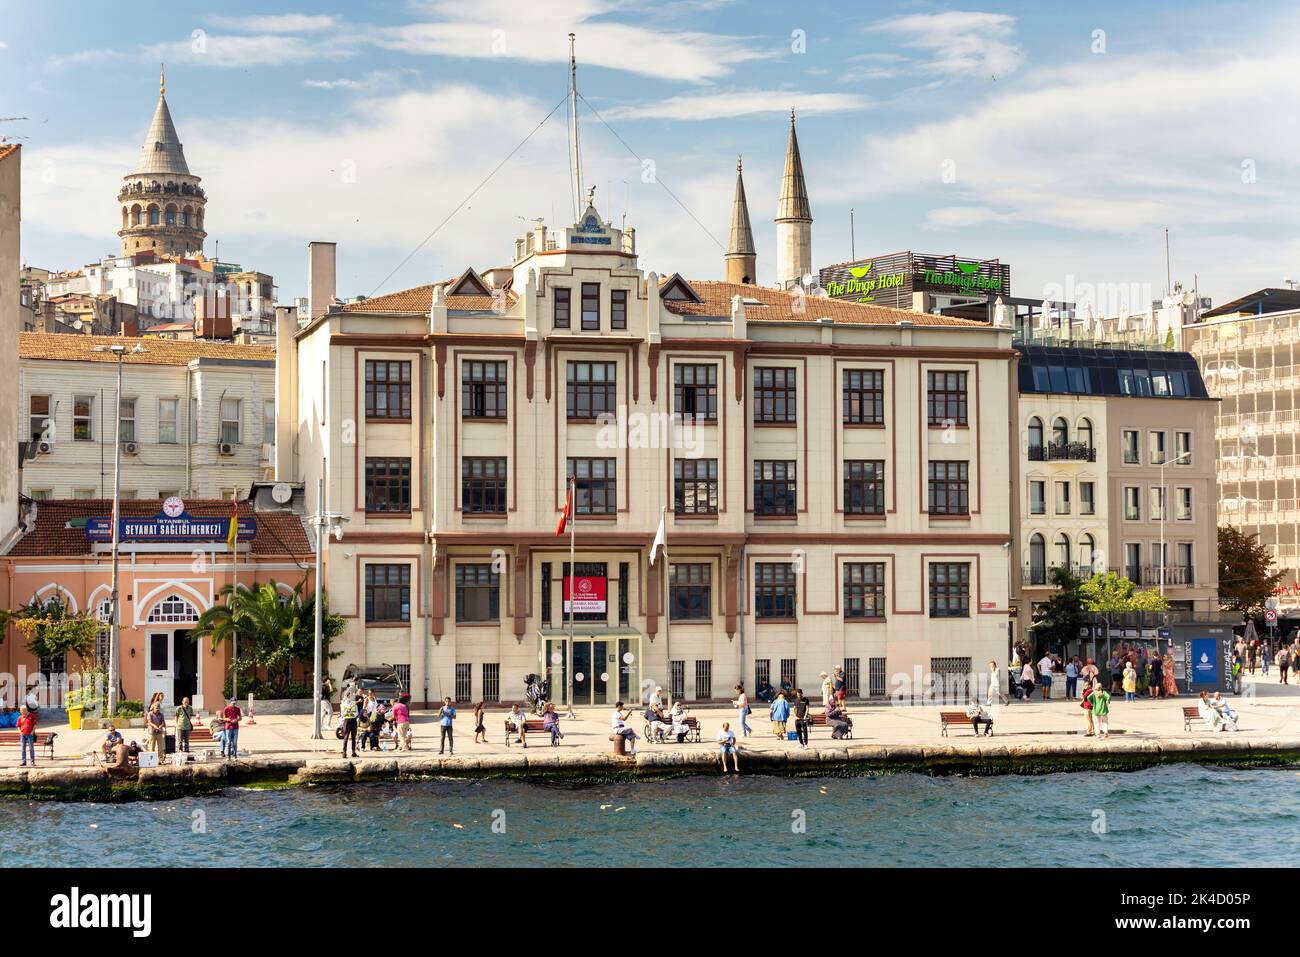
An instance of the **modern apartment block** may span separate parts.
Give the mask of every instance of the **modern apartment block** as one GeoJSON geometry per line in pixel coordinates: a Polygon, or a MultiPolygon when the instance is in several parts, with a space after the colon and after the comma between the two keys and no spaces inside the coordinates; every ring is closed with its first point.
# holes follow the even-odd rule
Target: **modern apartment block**
{"type": "Polygon", "coordinates": [[[1262,289],[1201,315],[1199,323],[1182,328],[1183,341],[1200,365],[1208,390],[1221,401],[1215,425],[1219,521],[1255,535],[1270,549],[1279,570],[1284,570],[1281,616],[1300,612],[1295,595],[1300,581],[1300,397],[1300,291],[1292,289],[1262,289]]]}
{"type": "Polygon", "coordinates": [[[1019,531],[1016,547],[1021,600],[1017,609],[1018,631],[1033,622],[1035,606],[1052,595],[1051,568],[1064,565],[1080,578],[1113,569],[1143,587],[1162,588],[1174,609],[1192,612],[1212,611],[1217,593],[1217,546],[1213,422],[1217,403],[1209,397],[1194,360],[1188,353],[1174,352],[1018,344],[1018,487],[1014,504],[1019,531]]]}

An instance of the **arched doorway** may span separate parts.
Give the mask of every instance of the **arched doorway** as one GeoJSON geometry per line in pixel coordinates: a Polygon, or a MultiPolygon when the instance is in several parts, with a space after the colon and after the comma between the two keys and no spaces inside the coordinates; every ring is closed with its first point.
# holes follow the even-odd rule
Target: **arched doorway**
{"type": "Polygon", "coordinates": [[[163,693],[165,707],[172,707],[188,696],[197,708],[203,706],[199,696],[201,659],[197,643],[189,638],[190,630],[200,615],[194,604],[177,592],[170,592],[153,606],[144,620],[145,642],[145,704],[158,692],[163,693]]]}

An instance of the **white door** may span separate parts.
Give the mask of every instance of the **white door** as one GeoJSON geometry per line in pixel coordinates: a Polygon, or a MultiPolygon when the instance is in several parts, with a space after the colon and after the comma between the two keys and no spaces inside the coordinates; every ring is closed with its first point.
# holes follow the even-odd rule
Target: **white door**
{"type": "Polygon", "coordinates": [[[174,686],[172,636],[170,631],[163,632],[148,632],[146,638],[146,657],[145,694],[144,703],[146,707],[156,692],[164,693],[164,705],[168,708],[173,704],[172,699],[174,686]]]}

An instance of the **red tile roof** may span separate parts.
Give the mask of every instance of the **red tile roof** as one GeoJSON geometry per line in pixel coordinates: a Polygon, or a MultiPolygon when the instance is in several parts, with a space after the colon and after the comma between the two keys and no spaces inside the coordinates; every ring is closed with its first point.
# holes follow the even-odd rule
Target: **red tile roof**
{"type": "MultiPolygon", "coordinates": [[[[446,286],[457,280],[450,280],[445,282],[420,286],[343,305],[341,311],[349,313],[368,313],[427,315],[431,309],[434,286],[446,286]]],[[[447,308],[451,310],[476,311],[490,311],[493,307],[492,296],[472,295],[454,295],[446,297],[447,308]]],[[[517,297],[513,291],[506,289],[506,304],[508,309],[516,303],[517,297]]]]}
{"type": "Polygon", "coordinates": [[[111,352],[94,352],[95,346],[119,344],[125,345],[128,351],[124,357],[125,364],[154,365],[187,365],[192,359],[241,359],[259,361],[275,361],[274,347],[199,340],[178,340],[29,332],[20,332],[20,359],[113,362],[117,359],[111,352]],[[130,350],[138,344],[147,352],[133,356],[130,350]]]}
{"type": "Polygon", "coordinates": [[[704,317],[729,317],[731,312],[731,297],[738,295],[745,301],[745,311],[747,320],[792,321],[810,321],[827,317],[838,323],[866,325],[896,325],[905,319],[916,325],[988,328],[987,323],[883,306],[819,297],[804,297],[802,311],[796,311],[796,302],[801,298],[787,291],[770,287],[705,280],[688,280],[689,284],[701,299],[701,303],[678,300],[664,300],[665,307],[674,314],[704,317]]]}
{"type": "MultiPolygon", "coordinates": [[[[10,557],[48,557],[88,555],[92,553],[92,543],[86,537],[84,526],[69,527],[70,520],[112,516],[112,503],[110,499],[86,500],[44,500],[36,502],[36,526],[18,541],[6,555],[10,557]]],[[[302,561],[313,555],[312,547],[299,516],[290,512],[271,512],[255,511],[249,502],[241,502],[238,507],[240,516],[257,519],[257,533],[251,544],[251,553],[256,556],[292,556],[302,561]]],[[[207,518],[229,518],[230,501],[219,500],[186,500],[186,511],[193,516],[207,518]]],[[[121,502],[122,515],[129,517],[153,517],[161,511],[161,500],[138,499],[121,502]]],[[[202,543],[178,543],[176,551],[188,554],[202,543]]]]}
{"type": "Polygon", "coordinates": [[[20,144],[8,144],[0,143],[0,161],[19,150],[20,144]]]}

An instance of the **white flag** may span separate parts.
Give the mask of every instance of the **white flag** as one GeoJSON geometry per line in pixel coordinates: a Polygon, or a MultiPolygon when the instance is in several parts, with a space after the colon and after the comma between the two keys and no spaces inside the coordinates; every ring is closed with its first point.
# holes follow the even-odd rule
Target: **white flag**
{"type": "Polygon", "coordinates": [[[666,539],[665,516],[661,513],[661,519],[651,548],[650,557],[650,564],[654,565],[656,561],[657,553],[661,550],[666,548],[666,539]]]}

